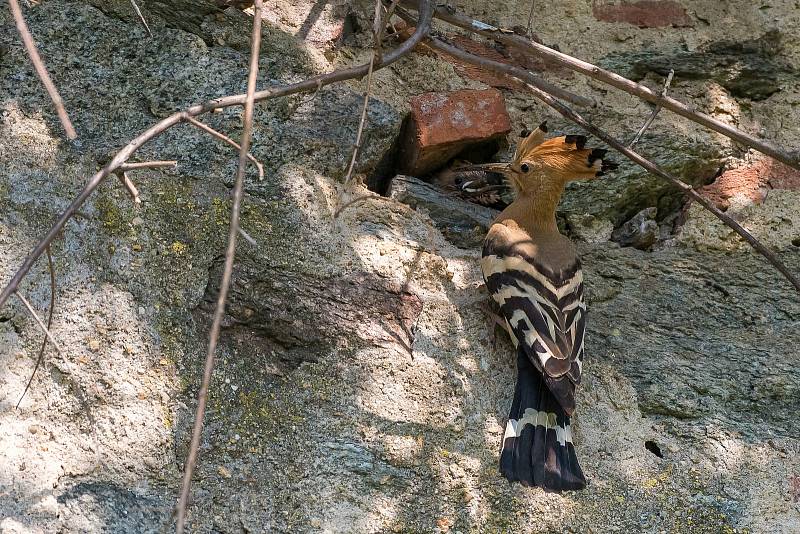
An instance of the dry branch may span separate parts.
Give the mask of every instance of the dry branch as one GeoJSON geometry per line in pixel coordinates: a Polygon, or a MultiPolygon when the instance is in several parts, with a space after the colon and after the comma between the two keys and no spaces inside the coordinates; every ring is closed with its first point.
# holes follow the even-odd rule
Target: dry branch
{"type": "Polygon", "coordinates": [[[125,188],[128,192],[132,199],[135,204],[141,204],[141,201],[138,190],[135,185],[130,179],[125,171],[118,170],[115,174],[117,175],[120,181],[125,188]]]}
{"type": "Polygon", "coordinates": [[[48,93],[55,107],[60,120],[65,131],[69,139],[75,139],[77,134],[69,118],[57,89],[53,83],[39,54],[31,34],[26,24],[17,0],[9,0],[9,6],[13,17],[22,40],[37,74],[48,93]]]}
{"type": "MultiPolygon", "coordinates": [[[[536,55],[548,61],[562,66],[612,86],[677,114],[765,154],[794,168],[800,170],[800,153],[791,154],[780,149],[769,143],[760,140],[738,129],[700,112],[673,98],[661,95],[645,86],[636,83],[619,75],[515,34],[509,30],[502,29],[438,7],[433,11],[436,17],[453,25],[500,42],[504,44],[536,55]]],[[[413,7],[411,0],[402,0],[403,4],[413,7]]],[[[547,92],[549,92],[536,84],[532,84],[547,92]]]]}
{"type": "Polygon", "coordinates": [[[530,37],[531,34],[533,18],[535,6],[535,0],[531,0],[531,6],[525,32],[526,37],[530,37]]]}
{"type": "MultiPolygon", "coordinates": [[[[542,101],[566,118],[577,124],[651,173],[670,182],[691,197],[732,229],[761,254],[800,292],[800,281],[786,267],[769,248],[764,245],[732,218],[720,210],[711,202],[685,183],[661,169],[653,163],[624,145],[609,134],[587,121],[576,112],[550,95],[534,86],[528,87],[535,97],[542,101]]],[[[519,78],[525,71],[511,66],[474,55],[450,45],[436,38],[430,38],[431,47],[457,57],[462,60],[488,69],[498,73],[519,78]]]]}
{"type": "Polygon", "coordinates": [[[43,360],[48,339],[47,333],[52,326],[52,322],[54,314],[56,287],[55,273],[50,248],[48,247],[46,252],[50,277],[50,302],[48,312],[47,324],[42,343],[34,368],[28,381],[15,407],[18,409],[33,381],[37,371],[43,360]]]}
{"type": "Polygon", "coordinates": [[[160,160],[158,161],[151,161],[127,163],[120,165],[117,170],[124,172],[132,170],[136,170],[146,168],[156,168],[177,167],[177,160],[160,160]]]}
{"type": "Polygon", "coordinates": [[[55,338],[51,333],[49,328],[45,325],[32,306],[28,301],[18,290],[15,294],[25,307],[30,314],[35,320],[38,325],[59,355],[64,356],[64,354],[59,344],[55,338]]]}
{"type": "MultiPolygon", "coordinates": [[[[383,5],[381,0],[376,0],[373,23],[373,48],[369,64],[360,118],[355,140],[353,144],[349,164],[343,182],[342,194],[344,194],[350,189],[353,173],[361,145],[361,141],[365,124],[367,119],[367,114],[372,86],[372,81],[375,61],[380,59],[382,37],[385,25],[382,13],[383,5]]],[[[394,0],[385,11],[389,17],[394,10],[398,0],[394,0]]],[[[338,217],[339,213],[342,211],[342,207],[337,207],[334,212],[334,219],[338,217]]],[[[337,198],[337,206],[341,206],[341,194],[337,198]]]]}
{"type": "Polygon", "coordinates": [[[152,32],[135,0],[130,0],[131,3],[138,17],[144,26],[150,37],[152,38],[153,36],[152,32]]]}
{"type": "Polygon", "coordinates": [[[255,0],[253,28],[252,32],[250,61],[243,121],[243,129],[237,169],[234,186],[227,247],[225,257],[224,269],[210,333],[203,378],[198,396],[198,400],[190,447],[185,467],[180,497],[176,512],[176,533],[183,533],[186,511],[191,487],[191,483],[201,439],[205,409],[215,361],[215,354],[222,322],[234,264],[237,237],[239,233],[240,208],[244,186],[244,179],[252,133],[253,113],[255,101],[254,96],[256,87],[261,36],[263,1],[255,0]]]}
{"type": "MultiPolygon", "coordinates": [[[[661,104],[657,104],[654,108],[649,117],[628,145],[628,148],[632,148],[639,140],[644,133],[651,125],[662,108],[661,104]]],[[[670,85],[674,75],[674,70],[671,69],[666,79],[661,93],[662,97],[666,97],[670,85]]]]}
{"type": "MultiPolygon", "coordinates": [[[[241,151],[241,146],[229,137],[221,133],[202,122],[195,119],[187,114],[182,118],[191,124],[230,145],[236,149],[241,151]]],[[[253,155],[248,152],[247,157],[257,167],[259,178],[259,180],[263,180],[264,176],[264,171],[263,166],[253,155]]]]}
{"type": "MultiPolygon", "coordinates": [[[[184,121],[186,116],[194,117],[216,109],[245,104],[246,95],[233,95],[209,101],[175,113],[152,126],[123,147],[105,167],[92,176],[85,187],[60,216],[47,233],[37,244],[0,294],[0,307],[4,304],[49,244],[55,239],[69,219],[73,217],[98,186],[121,165],[125,163],[137,150],[172,127],[184,121]]],[[[350,79],[359,78],[367,74],[369,67],[369,63],[318,75],[297,83],[275,87],[256,92],[254,98],[256,102],[303,92],[313,91],[319,87],[350,79]]],[[[395,49],[383,55],[373,68],[377,69],[386,67],[411,52],[414,48],[427,34],[430,28],[432,13],[429,0],[419,0],[418,7],[420,21],[412,37],[402,43],[395,49]]]]}
{"type": "MultiPolygon", "coordinates": [[[[27,299],[18,291],[15,291],[15,295],[23,304],[34,319],[39,327],[53,346],[56,351],[62,358],[63,364],[67,365],[68,361],[58,342],[52,334],[48,326],[46,326],[27,299]]],[[[91,407],[85,394],[78,381],[71,372],[67,372],[73,385],[75,393],[85,410],[88,419],[92,426],[92,433],[95,433],[94,427],[95,421],[91,411],[91,407]]]]}

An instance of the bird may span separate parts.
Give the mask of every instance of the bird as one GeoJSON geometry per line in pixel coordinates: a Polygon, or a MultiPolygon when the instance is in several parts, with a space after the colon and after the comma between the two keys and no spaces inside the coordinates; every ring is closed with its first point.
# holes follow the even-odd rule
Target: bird
{"type": "Polygon", "coordinates": [[[615,164],[605,159],[607,150],[586,148],[587,137],[580,135],[568,135],[546,139],[547,125],[545,121],[535,131],[524,131],[510,163],[492,163],[479,166],[485,171],[499,173],[507,179],[514,191],[514,199],[493,221],[484,240],[480,265],[491,302],[515,346],[518,374],[511,408],[505,428],[500,456],[500,474],[510,481],[557,492],[582,489],[588,484],[577,459],[570,424],[576,407],[575,392],[581,381],[586,327],[586,306],[581,265],[575,246],[557,230],[555,212],[567,182],[593,179],[615,168],[615,164]]]}
{"type": "Polygon", "coordinates": [[[451,166],[441,170],[434,175],[431,181],[442,189],[463,200],[497,210],[501,210],[508,206],[513,200],[513,190],[503,174],[480,169],[481,165],[474,165],[470,162],[455,160],[451,166]]]}
{"type": "MultiPolygon", "coordinates": [[[[433,175],[432,182],[441,188],[468,202],[499,210],[505,209],[514,199],[515,192],[511,184],[501,172],[493,172],[487,169],[485,165],[477,164],[462,160],[454,160],[451,165],[439,171],[433,175]]],[[[531,131],[525,127],[521,131],[519,137],[522,139],[530,135],[531,131]]]]}

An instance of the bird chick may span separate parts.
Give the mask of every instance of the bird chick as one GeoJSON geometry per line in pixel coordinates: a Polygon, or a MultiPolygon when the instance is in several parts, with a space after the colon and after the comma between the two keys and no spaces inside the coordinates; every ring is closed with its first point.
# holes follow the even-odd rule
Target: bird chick
{"type": "Polygon", "coordinates": [[[495,218],[484,241],[481,267],[488,291],[516,348],[518,374],[513,401],[505,431],[499,471],[509,480],[554,491],[583,489],[586,483],[573,446],[570,419],[575,409],[575,388],[581,382],[586,312],[581,265],[574,245],[559,232],[556,222],[556,209],[566,184],[575,180],[590,180],[617,166],[604,159],[606,150],[585,148],[586,137],[574,134],[545,140],[546,122],[533,131],[524,133],[510,163],[481,165],[484,170],[501,173],[515,190],[515,200],[495,218]]]}
{"type": "Polygon", "coordinates": [[[455,161],[452,166],[441,170],[433,176],[432,182],[444,190],[466,201],[499,210],[503,209],[513,202],[515,194],[502,173],[487,171],[466,161],[455,161]]]}

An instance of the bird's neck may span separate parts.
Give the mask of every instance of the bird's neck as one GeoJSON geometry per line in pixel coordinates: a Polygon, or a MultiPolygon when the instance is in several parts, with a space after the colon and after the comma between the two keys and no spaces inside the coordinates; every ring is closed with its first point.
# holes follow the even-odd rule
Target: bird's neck
{"type": "Polygon", "coordinates": [[[556,210],[564,189],[563,185],[539,189],[538,191],[520,191],[517,198],[503,213],[504,218],[512,218],[533,237],[543,238],[560,236],[556,221],[556,210]]]}

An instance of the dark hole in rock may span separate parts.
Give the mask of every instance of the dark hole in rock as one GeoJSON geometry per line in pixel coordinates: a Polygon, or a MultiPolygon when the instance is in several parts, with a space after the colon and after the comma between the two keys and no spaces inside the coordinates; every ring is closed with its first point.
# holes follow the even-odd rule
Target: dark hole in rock
{"type": "Polygon", "coordinates": [[[647,440],[645,443],[645,448],[653,454],[660,458],[664,457],[659,446],[655,442],[651,440],[647,440]]]}
{"type": "Polygon", "coordinates": [[[339,44],[348,45],[354,44],[355,37],[361,30],[357,15],[354,11],[350,11],[345,15],[342,27],[341,35],[339,39],[339,44]]]}
{"type": "Polygon", "coordinates": [[[800,247],[800,237],[797,237],[793,239],[792,238],[791,243],[792,245],[798,247],[800,247]]]}
{"type": "MultiPolygon", "coordinates": [[[[407,132],[407,117],[401,126],[400,131],[388,150],[381,158],[366,180],[366,184],[369,190],[384,196],[389,196],[391,189],[392,179],[399,174],[406,174],[403,170],[404,166],[403,161],[402,141],[407,132]]],[[[478,164],[498,161],[496,155],[507,147],[505,139],[492,139],[482,142],[474,143],[466,147],[453,157],[449,158],[446,162],[433,170],[421,176],[414,176],[425,181],[434,183],[438,186],[444,188],[445,184],[435,178],[440,175],[442,170],[451,167],[456,162],[462,162],[478,164]]]]}

